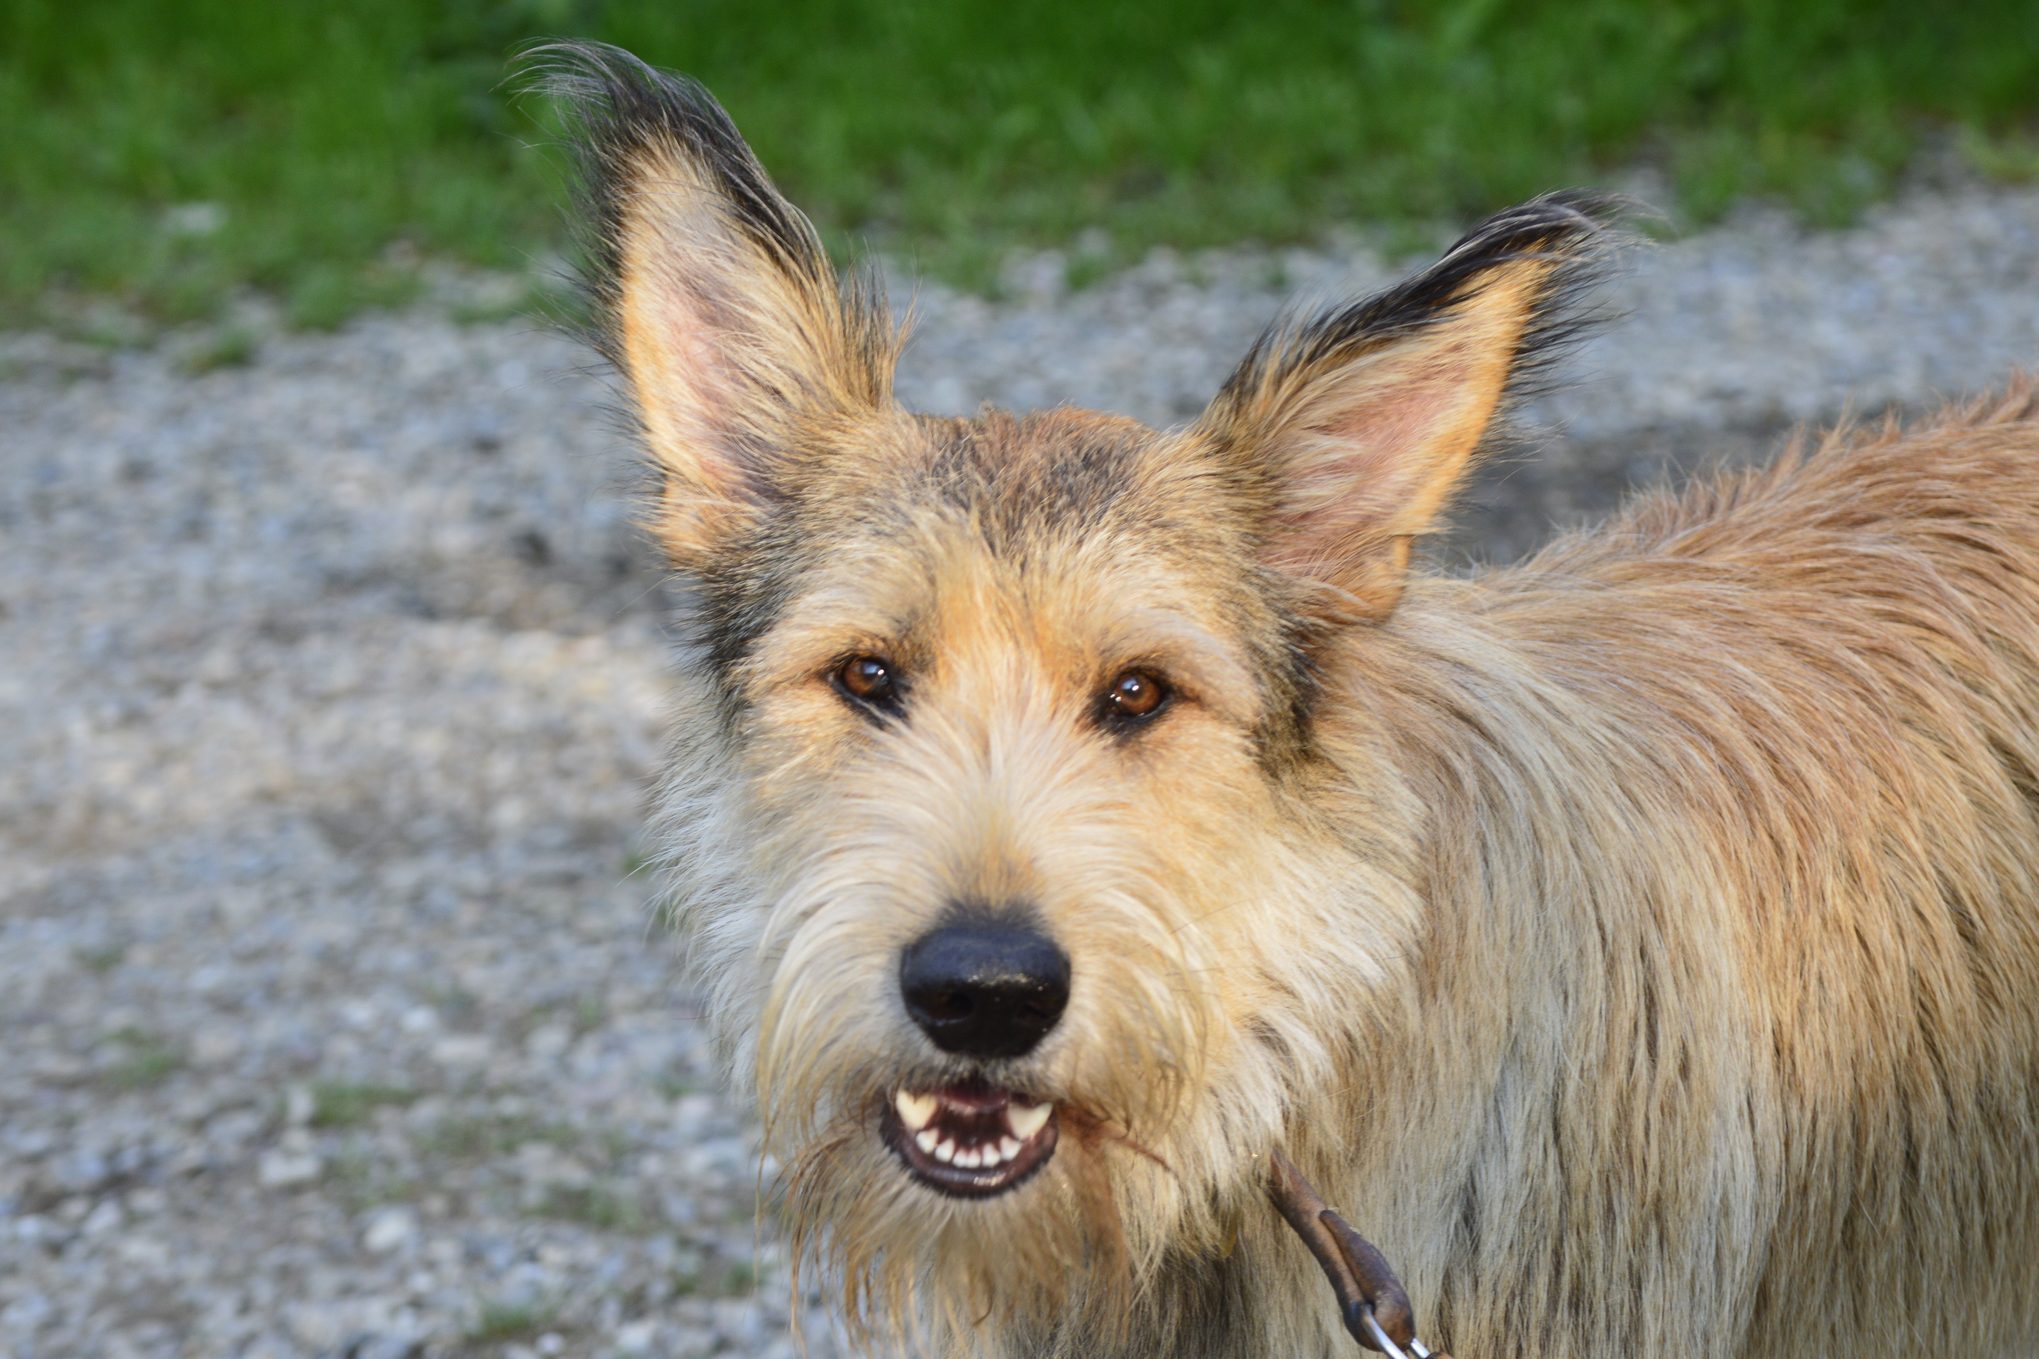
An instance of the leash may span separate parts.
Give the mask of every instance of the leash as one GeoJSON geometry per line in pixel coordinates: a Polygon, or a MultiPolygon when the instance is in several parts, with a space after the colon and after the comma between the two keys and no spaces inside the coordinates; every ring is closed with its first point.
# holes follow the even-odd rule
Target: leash
{"type": "Polygon", "coordinates": [[[1280,1150],[1271,1152],[1269,1194],[1277,1209],[1314,1256],[1331,1284],[1346,1329],[1360,1346],[1395,1359],[1452,1359],[1449,1354],[1429,1349],[1416,1335],[1415,1315],[1406,1291],[1379,1250],[1357,1233],[1302,1176],[1280,1150]]]}

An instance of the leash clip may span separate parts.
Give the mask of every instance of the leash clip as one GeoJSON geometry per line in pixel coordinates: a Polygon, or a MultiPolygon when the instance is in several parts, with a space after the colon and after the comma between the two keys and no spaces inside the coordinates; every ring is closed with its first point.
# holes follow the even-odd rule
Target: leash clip
{"type": "MultiPolygon", "coordinates": [[[[1431,1359],[1434,1353],[1418,1338],[1412,1335],[1407,1343],[1406,1352],[1393,1341],[1382,1328],[1371,1305],[1366,1305],[1361,1312],[1362,1324],[1372,1337],[1370,1347],[1392,1359],[1407,1359],[1413,1355],[1417,1359],[1431,1359]]],[[[1440,1359],[1449,1359],[1448,1355],[1440,1359]]]]}

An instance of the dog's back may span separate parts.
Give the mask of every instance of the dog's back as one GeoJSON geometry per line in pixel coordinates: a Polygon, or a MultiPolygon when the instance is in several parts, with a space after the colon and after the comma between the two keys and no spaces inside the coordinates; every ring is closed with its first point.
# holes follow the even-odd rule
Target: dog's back
{"type": "Polygon", "coordinates": [[[1488,1034],[1447,1019],[1430,1051],[1473,1128],[1454,1182],[1511,1188],[1487,1203],[1474,1188],[1425,1251],[1451,1344],[1466,1353],[1509,1353],[1527,1334],[1549,1343],[1764,1354],[2015,1353],[2039,1340],[2039,548],[2039,390],[2027,380],[2000,399],[1910,427],[1839,434],[1773,468],[1638,501],[1610,524],[1484,579],[1417,586],[1393,625],[1415,651],[1391,667],[1412,707],[1406,760],[1434,769],[1433,794],[1490,829],[1482,853],[1441,873],[1477,873],[1483,886],[1434,891],[1432,901],[1500,902],[1443,930],[1445,956],[1429,1017],[1480,1012],[1481,987],[1541,998],[1488,1034]],[[1415,714],[1476,706],[1481,730],[1467,746],[1415,714]]]}

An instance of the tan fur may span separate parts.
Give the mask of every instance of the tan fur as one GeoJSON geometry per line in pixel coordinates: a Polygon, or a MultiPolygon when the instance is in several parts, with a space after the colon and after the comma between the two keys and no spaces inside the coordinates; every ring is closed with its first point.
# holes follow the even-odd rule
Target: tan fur
{"type": "Polygon", "coordinates": [[[1279,1145],[1402,1270],[1429,1341],[1467,1358],[1721,1354],[1872,1359],[1929,1350],[2006,1359],[2039,1349],[2039,397],[2032,382],[1907,430],[1840,431],[1768,471],[1639,500],[1607,526],[1470,580],[1410,570],[1407,552],[1459,479],[1591,229],[1565,199],[1504,214],[1403,290],[1264,341],[1200,422],[1170,434],[1080,411],[942,421],[901,412],[889,398],[890,333],[822,279],[828,266],[704,94],[595,54],[618,113],[607,140],[616,264],[610,343],[629,376],[672,505],[657,524],[694,599],[664,823],[682,924],[736,1081],[756,1092],[801,1260],[833,1280],[859,1333],[939,1355],[1291,1356],[1350,1353],[1320,1276],[1263,1198],[1266,1153],[1279,1145]],[[1062,1141],[1043,1172],[999,1199],[950,1200],[911,1180],[876,1132],[890,1094],[968,1074],[918,1033],[898,997],[900,951],[960,900],[1024,904],[1072,959],[1070,1007],[1040,1048],[987,1074],[1056,1105],[1062,1141]],[[1100,727],[1098,696],[1129,665],[1167,678],[1177,701],[1137,733],[1100,727]],[[827,677],[860,654],[881,655],[908,683],[897,719],[860,716],[827,677]]]}

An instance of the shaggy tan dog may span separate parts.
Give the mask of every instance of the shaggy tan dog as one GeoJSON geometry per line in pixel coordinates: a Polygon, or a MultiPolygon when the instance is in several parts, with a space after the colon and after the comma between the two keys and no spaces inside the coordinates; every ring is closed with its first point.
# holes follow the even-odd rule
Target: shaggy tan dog
{"type": "Polygon", "coordinates": [[[889,393],[897,333],[875,289],[844,283],[706,93],[608,49],[560,50],[553,87],[579,104],[598,233],[592,276],[605,345],[628,379],[659,480],[653,528],[692,591],[692,636],[664,819],[693,959],[740,1079],[759,1099],[797,1239],[871,1341],[948,1354],[1300,1356],[1349,1350],[1312,1262],[1265,1202],[1267,1154],[1279,1146],[1401,1266],[1432,1340],[1470,1359],[1516,1356],[2001,1354],[2039,1345],[2039,406],[2031,385],[1907,430],[1840,433],[1762,473],[1639,501],[1605,527],[1473,580],[1427,576],[1409,562],[1522,376],[1562,333],[1563,306],[1604,237],[1587,202],[1551,196],[1485,222],[1429,271],[1380,297],[1272,329],[1195,424],[1170,432],[1079,410],[955,420],[910,415],[889,393]]]}

